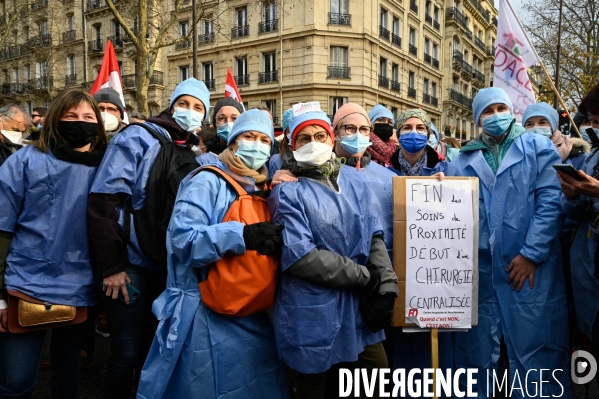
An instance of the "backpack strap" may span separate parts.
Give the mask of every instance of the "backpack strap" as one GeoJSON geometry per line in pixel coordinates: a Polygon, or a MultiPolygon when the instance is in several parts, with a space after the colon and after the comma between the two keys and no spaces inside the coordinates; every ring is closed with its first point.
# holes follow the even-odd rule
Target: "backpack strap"
{"type": "Polygon", "coordinates": [[[132,126],[139,126],[143,128],[150,133],[153,137],[159,141],[162,146],[171,142],[162,134],[158,132],[154,129],[148,125],[144,123],[140,123],[134,122],[129,124],[128,123],[127,127],[132,126]]]}
{"type": "Polygon", "coordinates": [[[217,167],[213,166],[204,166],[197,169],[192,176],[192,178],[199,173],[203,171],[209,171],[217,175],[225,180],[233,189],[238,195],[240,197],[248,194],[246,190],[244,190],[242,186],[230,176],[225,172],[217,167]]]}

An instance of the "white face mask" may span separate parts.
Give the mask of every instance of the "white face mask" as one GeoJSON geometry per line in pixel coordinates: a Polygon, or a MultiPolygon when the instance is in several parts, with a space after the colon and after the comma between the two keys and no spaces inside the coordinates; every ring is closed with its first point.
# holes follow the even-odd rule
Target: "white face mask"
{"type": "Polygon", "coordinates": [[[17,131],[0,130],[0,133],[12,143],[15,144],[22,144],[22,133],[17,131]]]}
{"type": "Polygon", "coordinates": [[[106,112],[101,112],[101,114],[105,130],[109,132],[117,130],[118,126],[119,126],[119,122],[117,117],[105,111],[106,112]]]}
{"type": "Polygon", "coordinates": [[[319,166],[331,159],[332,153],[332,147],[325,143],[321,143],[313,141],[294,151],[293,152],[295,160],[302,166],[302,164],[312,166],[319,166]]]}

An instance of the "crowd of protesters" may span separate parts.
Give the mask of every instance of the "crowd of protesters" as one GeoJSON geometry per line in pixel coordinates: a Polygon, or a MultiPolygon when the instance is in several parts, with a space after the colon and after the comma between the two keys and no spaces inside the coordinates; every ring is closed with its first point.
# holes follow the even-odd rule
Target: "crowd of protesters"
{"type": "MultiPolygon", "coordinates": [[[[117,92],[104,88],[92,96],[74,89],[62,91],[47,108],[34,108],[30,116],[15,104],[0,108],[0,330],[0,398],[32,398],[47,330],[51,330],[52,397],[77,399],[80,369],[94,358],[96,332],[110,338],[111,352],[106,368],[104,395],[107,399],[136,398],[339,398],[339,369],[422,369],[430,367],[430,333],[407,333],[391,324],[396,299],[401,293],[393,265],[393,176],[471,176],[479,179],[478,324],[467,331],[439,333],[439,358],[441,369],[475,368],[482,377],[489,371],[527,377],[525,386],[538,385],[541,395],[570,398],[570,351],[583,348],[599,357],[599,252],[599,85],[591,90],[580,104],[575,120],[580,133],[558,131],[558,113],[544,102],[528,106],[519,125],[511,101],[503,89],[480,89],[472,104],[473,119],[483,132],[466,144],[440,134],[424,109],[408,109],[396,115],[380,104],[368,111],[353,102],[338,108],[332,120],[314,103],[297,104],[282,115],[282,134],[276,137],[270,112],[262,106],[251,110],[229,97],[212,104],[205,83],[192,78],[177,85],[167,108],[157,115],[128,114],[117,92]],[[556,369],[549,382],[529,370],[556,369]],[[576,173],[555,172],[554,164],[572,165],[576,173]]],[[[474,389],[480,398],[487,397],[487,381],[481,377],[474,389]]],[[[466,374],[458,382],[466,390],[466,374]]]]}

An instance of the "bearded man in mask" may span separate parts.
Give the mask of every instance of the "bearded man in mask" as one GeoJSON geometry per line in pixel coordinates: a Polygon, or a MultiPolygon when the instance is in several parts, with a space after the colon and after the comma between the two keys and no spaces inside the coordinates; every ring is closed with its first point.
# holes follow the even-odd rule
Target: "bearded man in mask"
{"type": "Polygon", "coordinates": [[[98,103],[101,113],[103,122],[106,132],[109,137],[112,137],[121,131],[126,126],[123,122],[124,116],[124,106],[122,101],[118,92],[111,88],[103,88],[96,92],[93,97],[98,103]]]}

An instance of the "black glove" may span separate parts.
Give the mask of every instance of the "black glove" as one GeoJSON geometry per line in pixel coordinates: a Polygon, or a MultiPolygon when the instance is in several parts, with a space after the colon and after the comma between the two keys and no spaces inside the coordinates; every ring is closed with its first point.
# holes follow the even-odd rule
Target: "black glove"
{"type": "Polygon", "coordinates": [[[283,226],[276,225],[269,222],[262,222],[244,226],[243,236],[246,248],[249,250],[255,250],[264,255],[271,255],[280,250],[282,245],[282,240],[280,236],[280,231],[283,230],[283,226]]]}
{"type": "Polygon", "coordinates": [[[381,283],[381,272],[374,268],[370,268],[368,264],[367,267],[370,274],[370,279],[366,286],[363,288],[363,292],[373,293],[377,294],[381,283]]]}
{"type": "Polygon", "coordinates": [[[390,325],[392,321],[396,295],[392,293],[383,295],[375,293],[362,292],[360,297],[359,308],[366,325],[374,332],[376,332],[390,325]]]}

